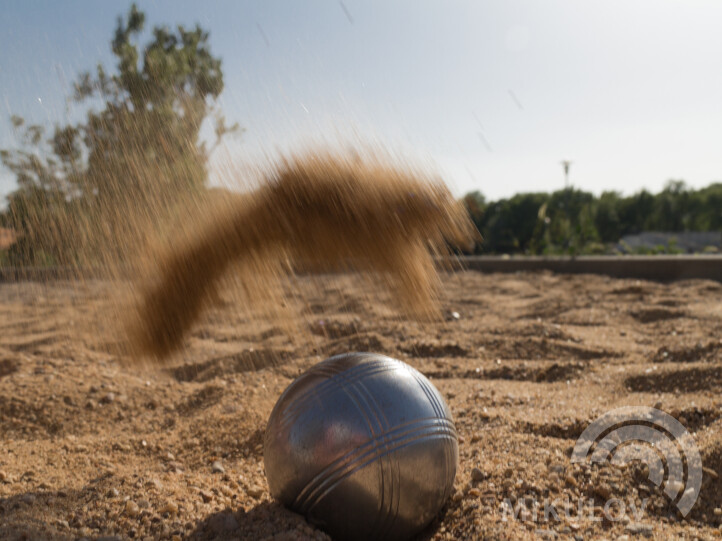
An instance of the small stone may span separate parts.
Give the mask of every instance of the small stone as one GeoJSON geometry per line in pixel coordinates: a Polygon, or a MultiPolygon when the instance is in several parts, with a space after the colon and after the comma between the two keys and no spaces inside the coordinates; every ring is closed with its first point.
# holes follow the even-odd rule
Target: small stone
{"type": "Polygon", "coordinates": [[[205,503],[210,503],[213,499],[213,495],[210,491],[200,490],[199,493],[202,499],[205,503]]]}
{"type": "Polygon", "coordinates": [[[467,495],[471,497],[478,498],[481,494],[480,490],[477,488],[472,488],[468,490],[467,495]]]}
{"type": "Polygon", "coordinates": [[[703,467],[703,473],[712,478],[713,480],[717,480],[719,477],[718,473],[715,470],[708,467],[703,467]]]}
{"type": "Polygon", "coordinates": [[[182,464],[178,462],[174,461],[168,462],[167,469],[167,470],[172,473],[180,473],[184,472],[184,468],[182,464]]]}
{"type": "Polygon", "coordinates": [[[162,513],[167,513],[173,515],[177,514],[179,510],[178,504],[172,501],[168,501],[159,511],[162,515],[162,513]]]}
{"type": "Polygon", "coordinates": [[[264,491],[260,487],[256,486],[252,486],[246,489],[246,493],[253,498],[259,499],[262,496],[264,491]]]}
{"type": "Polygon", "coordinates": [[[573,475],[570,474],[565,477],[565,481],[568,486],[574,487],[578,486],[578,485],[577,481],[573,475]]]}
{"type": "Polygon", "coordinates": [[[646,536],[651,536],[653,532],[653,526],[650,524],[641,523],[637,522],[631,522],[626,526],[625,530],[635,535],[640,534],[646,536]]]}
{"type": "Polygon", "coordinates": [[[722,508],[715,508],[713,511],[714,515],[717,516],[722,516],[722,508]]]}
{"type": "Polygon", "coordinates": [[[212,473],[225,473],[225,469],[220,461],[214,461],[212,464],[211,469],[212,473]]]}
{"type": "Polygon", "coordinates": [[[4,471],[0,470],[0,482],[4,482],[8,477],[7,473],[4,471]]]}
{"type": "Polygon", "coordinates": [[[150,503],[148,500],[142,499],[140,500],[138,500],[137,504],[139,508],[144,509],[146,509],[150,507],[150,503]]]}
{"type": "Polygon", "coordinates": [[[115,401],[116,397],[114,393],[113,392],[109,392],[100,399],[100,404],[109,404],[115,401]]]}
{"type": "Polygon", "coordinates": [[[471,472],[471,477],[472,481],[477,482],[483,481],[485,479],[485,475],[483,471],[477,467],[474,467],[471,472]]]}
{"type": "Polygon", "coordinates": [[[459,490],[455,490],[457,491],[453,494],[452,499],[455,502],[460,502],[463,498],[463,493],[459,490]]]}
{"type": "Polygon", "coordinates": [[[108,497],[118,497],[120,493],[119,493],[118,489],[117,489],[113,487],[108,492],[108,497]]]}
{"type": "Polygon", "coordinates": [[[601,498],[606,500],[609,499],[612,494],[612,489],[605,483],[595,487],[594,490],[595,494],[601,498]]]}
{"type": "Polygon", "coordinates": [[[145,487],[148,488],[153,488],[157,490],[161,490],[163,487],[162,483],[156,479],[151,479],[145,483],[145,487]]]}
{"type": "Polygon", "coordinates": [[[131,500],[126,502],[124,511],[126,515],[132,518],[137,517],[140,513],[140,508],[138,504],[131,500]]]}
{"type": "Polygon", "coordinates": [[[58,520],[57,523],[57,525],[63,528],[68,529],[70,528],[68,521],[64,520],[58,520]]]}

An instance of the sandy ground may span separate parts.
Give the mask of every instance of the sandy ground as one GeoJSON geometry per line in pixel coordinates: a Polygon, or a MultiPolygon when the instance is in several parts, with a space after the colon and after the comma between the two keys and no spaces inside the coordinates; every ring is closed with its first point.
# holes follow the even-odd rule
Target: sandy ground
{"type": "Polygon", "coordinates": [[[278,396],[296,375],[325,357],[348,351],[376,351],[402,359],[426,374],[448,400],[460,433],[460,464],[454,496],[421,539],[550,539],[719,538],[722,531],[722,284],[694,280],[667,285],[602,277],[543,274],[487,275],[463,272],[444,276],[443,322],[426,325],[400,317],[384,294],[372,295],[357,276],[301,278],[289,286],[286,316],[249,314],[228,296],[197,327],[173,368],[133,370],[120,363],[108,303],[123,286],[109,283],[0,284],[0,539],[265,539],[323,539],[327,536],[271,500],[263,472],[262,445],[265,422],[278,396]],[[576,439],[590,422],[610,409],[627,405],[655,406],[674,416],[693,434],[705,467],[701,495],[689,516],[683,519],[639,462],[626,466],[571,464],[570,457],[576,439]],[[558,516],[543,514],[544,502],[554,500],[558,516]],[[603,506],[614,499],[625,503],[625,512],[603,506]]]}

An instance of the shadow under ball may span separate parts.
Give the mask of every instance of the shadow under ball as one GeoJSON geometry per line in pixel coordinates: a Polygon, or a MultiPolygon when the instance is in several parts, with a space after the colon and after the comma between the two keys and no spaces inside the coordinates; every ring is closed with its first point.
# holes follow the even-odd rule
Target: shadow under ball
{"type": "Polygon", "coordinates": [[[316,365],[299,377],[285,390],[272,411],[265,433],[264,464],[271,494],[285,506],[305,516],[308,521],[339,539],[406,539],[422,530],[440,510],[451,493],[458,464],[458,438],[449,408],[436,388],[419,372],[405,363],[383,355],[368,353],[351,353],[332,357],[316,365]]]}

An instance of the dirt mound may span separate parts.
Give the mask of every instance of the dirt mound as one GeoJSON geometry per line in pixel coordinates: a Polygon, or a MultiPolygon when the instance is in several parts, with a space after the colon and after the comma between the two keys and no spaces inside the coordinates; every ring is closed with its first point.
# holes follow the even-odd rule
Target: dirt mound
{"type": "Polygon", "coordinates": [[[675,348],[670,348],[666,346],[659,348],[652,358],[652,362],[672,362],[676,363],[699,362],[713,362],[722,360],[722,341],[712,341],[705,344],[699,342],[692,346],[675,348]]]}
{"type": "Polygon", "coordinates": [[[625,380],[626,387],[635,392],[683,392],[716,391],[722,387],[722,367],[697,367],[631,376],[625,380]]]}
{"type": "Polygon", "coordinates": [[[630,315],[635,319],[641,323],[651,323],[684,317],[685,316],[684,312],[677,310],[673,310],[662,308],[647,308],[643,309],[630,311],[630,315]]]}
{"type": "Polygon", "coordinates": [[[438,342],[423,341],[419,342],[414,342],[400,349],[409,355],[416,357],[434,358],[455,357],[466,357],[469,351],[461,345],[455,342],[438,342]]]}
{"type": "Polygon", "coordinates": [[[290,352],[261,349],[244,351],[230,355],[220,357],[201,363],[182,365],[169,370],[175,379],[182,382],[187,382],[191,381],[202,382],[208,381],[214,378],[236,373],[254,371],[277,365],[290,356],[290,352]]]}

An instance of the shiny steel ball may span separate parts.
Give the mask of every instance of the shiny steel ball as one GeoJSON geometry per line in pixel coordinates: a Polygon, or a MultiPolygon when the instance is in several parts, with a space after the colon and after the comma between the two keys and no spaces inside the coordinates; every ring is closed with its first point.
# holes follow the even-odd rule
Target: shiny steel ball
{"type": "Polygon", "coordinates": [[[264,460],[270,491],[273,497],[337,539],[407,539],[425,527],[439,511],[451,493],[458,464],[458,438],[450,411],[437,389],[419,372],[405,363],[383,355],[367,353],[351,353],[332,357],[316,365],[299,377],[285,390],[272,411],[265,433],[264,460]]]}

